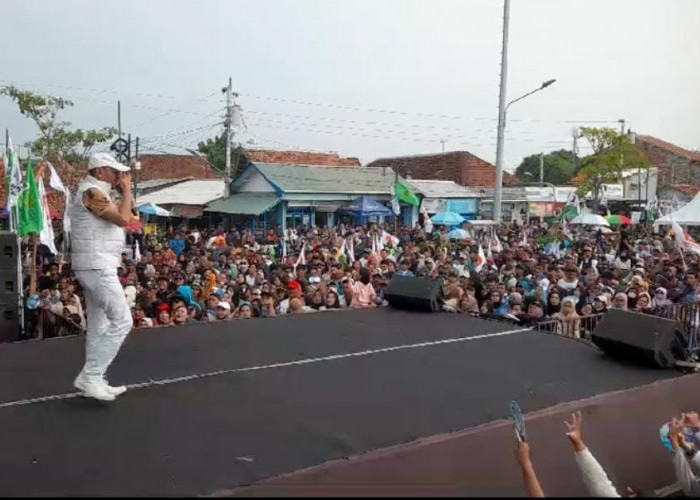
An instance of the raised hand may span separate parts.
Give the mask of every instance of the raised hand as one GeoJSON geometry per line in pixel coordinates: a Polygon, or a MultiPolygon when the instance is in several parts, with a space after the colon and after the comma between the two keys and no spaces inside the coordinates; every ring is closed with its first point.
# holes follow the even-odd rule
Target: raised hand
{"type": "Polygon", "coordinates": [[[682,422],[684,426],[689,427],[695,431],[700,431],[700,418],[697,412],[690,412],[688,413],[682,413],[682,422]]]}
{"type": "Polygon", "coordinates": [[[578,452],[582,451],[586,448],[583,442],[581,431],[582,425],[582,415],[580,411],[578,411],[571,414],[571,421],[564,421],[567,427],[567,431],[566,435],[570,440],[574,446],[575,450],[578,452]]]}
{"type": "Polygon", "coordinates": [[[117,186],[120,191],[125,194],[131,192],[131,173],[121,173],[117,186]]]}

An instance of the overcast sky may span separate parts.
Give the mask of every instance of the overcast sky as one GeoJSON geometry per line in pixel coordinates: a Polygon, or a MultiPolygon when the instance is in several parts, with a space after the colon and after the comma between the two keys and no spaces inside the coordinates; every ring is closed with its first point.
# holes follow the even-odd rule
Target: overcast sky
{"type": "MultiPolygon", "coordinates": [[[[246,126],[236,136],[250,147],[335,151],[344,156],[359,156],[364,163],[380,157],[441,152],[443,138],[446,150],[466,150],[495,163],[495,150],[503,4],[502,0],[246,0],[148,0],[109,2],[86,0],[4,0],[0,6],[0,30],[4,43],[0,65],[0,84],[14,83],[20,87],[71,98],[76,104],[65,117],[81,128],[117,125],[116,100],[122,100],[122,129],[140,137],[146,150],[179,152],[218,132],[224,103],[221,89],[231,75],[246,126]]],[[[556,84],[510,107],[506,133],[505,164],[511,170],[528,154],[570,147],[573,126],[579,125],[620,127],[616,120],[624,118],[632,129],[694,150],[700,146],[700,0],[512,0],[507,95],[509,101],[556,77],[556,84]]],[[[9,128],[15,144],[35,137],[35,128],[6,97],[0,98],[0,126],[9,128]]]]}

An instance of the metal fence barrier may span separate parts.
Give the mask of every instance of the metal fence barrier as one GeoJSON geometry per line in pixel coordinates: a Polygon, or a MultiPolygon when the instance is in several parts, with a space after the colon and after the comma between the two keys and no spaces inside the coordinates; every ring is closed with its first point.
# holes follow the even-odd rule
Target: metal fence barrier
{"type": "Polygon", "coordinates": [[[69,320],[46,309],[39,309],[34,312],[34,316],[28,326],[31,325],[33,331],[29,330],[29,338],[43,339],[69,336],[82,335],[86,332],[84,327],[69,320]]]}
{"type": "Polygon", "coordinates": [[[577,316],[570,319],[560,318],[541,321],[535,325],[535,330],[556,334],[572,338],[579,338],[590,339],[593,332],[604,315],[604,313],[582,316],[577,316]]]}

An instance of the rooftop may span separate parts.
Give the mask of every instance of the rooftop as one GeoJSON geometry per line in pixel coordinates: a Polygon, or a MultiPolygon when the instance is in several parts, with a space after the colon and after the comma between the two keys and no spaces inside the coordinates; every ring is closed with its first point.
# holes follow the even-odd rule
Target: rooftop
{"type": "Polygon", "coordinates": [[[700,163],[700,153],[688,150],[670,143],[654,137],[646,135],[641,135],[637,134],[636,139],[637,143],[641,142],[659,148],[688,159],[690,161],[700,163]]]}
{"type": "Polygon", "coordinates": [[[373,169],[358,167],[344,167],[320,165],[316,166],[306,166],[283,164],[255,163],[254,165],[268,181],[284,192],[288,193],[369,194],[390,194],[395,177],[391,170],[373,169]]]}
{"type": "Polygon", "coordinates": [[[427,198],[438,198],[442,199],[451,198],[465,198],[484,197],[482,190],[462,186],[453,181],[413,179],[407,179],[406,182],[410,187],[427,198]]]}
{"type": "Polygon", "coordinates": [[[223,197],[224,193],[224,182],[220,179],[210,180],[191,180],[179,183],[153,192],[139,197],[136,201],[138,205],[148,203],[152,203],[158,205],[175,204],[194,205],[205,205],[210,202],[223,197]]]}
{"type": "Polygon", "coordinates": [[[361,167],[360,159],[353,157],[344,158],[335,153],[296,151],[286,151],[266,150],[246,149],[245,154],[251,163],[287,164],[335,167],[343,166],[350,167],[361,167]]]}

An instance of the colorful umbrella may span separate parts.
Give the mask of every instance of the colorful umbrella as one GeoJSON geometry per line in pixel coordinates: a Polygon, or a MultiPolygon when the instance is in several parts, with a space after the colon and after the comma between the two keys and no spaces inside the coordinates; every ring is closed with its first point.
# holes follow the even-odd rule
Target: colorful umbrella
{"type": "Polygon", "coordinates": [[[622,215],[611,215],[606,217],[606,219],[610,224],[615,225],[633,225],[633,221],[627,217],[626,217],[622,215]]]}
{"type": "Polygon", "coordinates": [[[454,212],[441,212],[443,213],[438,213],[432,216],[430,220],[435,224],[445,225],[450,226],[454,226],[459,224],[465,221],[464,217],[454,212]]]}
{"type": "Polygon", "coordinates": [[[141,205],[137,207],[138,211],[143,214],[149,215],[153,215],[167,217],[171,216],[170,212],[152,203],[146,203],[148,204],[141,205]]]}

